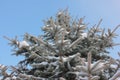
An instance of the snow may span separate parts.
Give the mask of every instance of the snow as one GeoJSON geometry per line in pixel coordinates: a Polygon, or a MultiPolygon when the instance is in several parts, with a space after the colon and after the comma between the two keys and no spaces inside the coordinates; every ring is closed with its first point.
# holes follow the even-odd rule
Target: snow
{"type": "Polygon", "coordinates": [[[63,40],[58,40],[57,43],[59,45],[61,45],[62,42],[65,46],[66,45],[70,44],[70,40],[65,40],[61,41],[63,40]]]}
{"type": "Polygon", "coordinates": [[[120,80],[120,77],[119,77],[117,78],[116,79],[116,80],[120,80]]]}
{"type": "Polygon", "coordinates": [[[2,69],[6,67],[7,66],[5,66],[1,64],[0,65],[0,69],[2,69]]]}
{"type": "Polygon", "coordinates": [[[88,77],[86,75],[85,77],[79,76],[79,79],[82,80],[88,80],[88,77]]]}
{"type": "Polygon", "coordinates": [[[64,12],[58,12],[58,15],[60,15],[64,12]]]}
{"type": "Polygon", "coordinates": [[[86,72],[80,71],[79,74],[81,76],[88,76],[88,73],[86,72]]]}
{"type": "Polygon", "coordinates": [[[87,33],[82,33],[81,36],[82,40],[83,39],[87,37],[87,33]]]}
{"type": "Polygon", "coordinates": [[[99,80],[100,77],[98,76],[94,76],[93,75],[92,80],[99,80]]]}
{"type": "Polygon", "coordinates": [[[70,33],[63,28],[62,27],[59,31],[59,33],[65,32],[63,33],[66,35],[70,33]]]}
{"type": "Polygon", "coordinates": [[[77,53],[77,54],[67,57],[63,57],[63,61],[66,62],[67,62],[76,57],[76,56],[80,56],[80,53],[77,53]]]}
{"type": "Polygon", "coordinates": [[[19,42],[19,43],[18,47],[21,48],[29,46],[29,45],[26,41],[23,41],[19,42]]]}
{"type": "Polygon", "coordinates": [[[49,59],[54,59],[58,60],[59,58],[60,57],[48,56],[46,57],[49,59]]]}
{"type": "Polygon", "coordinates": [[[58,25],[57,28],[60,29],[61,27],[62,26],[58,25]]]}
{"type": "Polygon", "coordinates": [[[10,78],[6,78],[5,80],[10,80],[10,78]]]}
{"type": "Polygon", "coordinates": [[[116,65],[111,64],[110,67],[115,69],[119,66],[116,65]]]}
{"type": "Polygon", "coordinates": [[[18,78],[14,76],[11,78],[15,80],[18,78]]]}
{"type": "Polygon", "coordinates": [[[51,25],[46,25],[48,27],[51,25]]]}
{"type": "Polygon", "coordinates": [[[39,64],[43,65],[47,65],[49,63],[47,62],[42,62],[39,64]]]}
{"type": "Polygon", "coordinates": [[[16,41],[16,44],[19,45],[19,41],[16,41]]]}
{"type": "Polygon", "coordinates": [[[34,63],[30,65],[33,67],[34,67],[38,68],[43,67],[48,65],[48,62],[42,62],[40,63],[34,63]]]}
{"type": "Polygon", "coordinates": [[[58,62],[54,62],[50,63],[51,65],[56,66],[58,65],[58,62]]]}
{"type": "Polygon", "coordinates": [[[59,80],[67,80],[61,77],[60,78],[59,80]]]}
{"type": "Polygon", "coordinates": [[[105,66],[105,64],[103,63],[99,63],[95,68],[94,66],[96,65],[92,65],[92,69],[93,67],[92,72],[94,73],[98,73],[104,70],[105,66]]]}

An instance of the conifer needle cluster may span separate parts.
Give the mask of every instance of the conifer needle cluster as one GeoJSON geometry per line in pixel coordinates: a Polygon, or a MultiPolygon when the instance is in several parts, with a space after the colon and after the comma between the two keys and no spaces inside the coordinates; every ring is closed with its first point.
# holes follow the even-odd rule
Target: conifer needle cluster
{"type": "MultiPolygon", "coordinates": [[[[89,26],[83,22],[84,18],[77,19],[73,19],[68,12],[68,10],[62,10],[57,13],[55,17],[51,17],[47,20],[44,21],[44,27],[43,25],[42,29],[44,32],[44,34],[39,36],[34,36],[30,34],[26,33],[25,33],[22,41],[18,41],[17,36],[15,39],[11,39],[5,36],[4,37],[10,41],[10,45],[15,47],[14,50],[14,55],[19,56],[24,56],[24,60],[20,61],[19,62],[17,66],[13,66],[7,67],[9,66],[0,65],[0,70],[1,80],[116,80],[120,79],[120,61],[118,58],[117,60],[109,56],[109,48],[111,48],[117,45],[119,45],[118,43],[114,43],[113,38],[117,36],[115,32],[120,26],[120,25],[119,25],[112,30],[108,29],[107,31],[105,28],[101,28],[100,25],[102,20],[100,20],[98,24],[91,27],[87,27],[89,26]],[[7,71],[10,70],[12,71],[7,71]]],[[[120,52],[119,55],[120,57],[120,52]]]]}

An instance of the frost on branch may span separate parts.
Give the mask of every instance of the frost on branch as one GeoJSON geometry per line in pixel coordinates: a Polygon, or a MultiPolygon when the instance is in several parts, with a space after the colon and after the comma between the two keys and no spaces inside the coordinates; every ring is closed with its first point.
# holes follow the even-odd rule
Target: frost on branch
{"type": "Polygon", "coordinates": [[[115,29],[111,30],[109,29],[107,30],[100,28],[100,25],[102,20],[100,20],[98,24],[93,26],[94,27],[88,27],[86,26],[88,25],[83,22],[84,18],[77,19],[73,19],[69,14],[67,10],[62,10],[57,13],[55,17],[50,17],[48,20],[44,21],[44,25],[45,24],[42,28],[44,32],[44,34],[39,36],[34,36],[30,34],[26,33],[25,34],[23,40],[21,41],[18,40],[17,37],[15,39],[11,39],[7,37],[4,37],[10,41],[10,45],[15,47],[14,50],[14,55],[25,56],[24,60],[20,61],[16,67],[13,66],[9,67],[1,65],[0,66],[1,77],[3,80],[7,79],[18,80],[113,80],[118,79],[119,76],[120,60],[116,60],[109,56],[109,48],[111,48],[115,46],[120,44],[113,42],[113,38],[117,36],[115,32],[119,26],[119,24],[115,29]],[[11,74],[9,71],[9,75],[7,69],[11,69],[11,74]]]}

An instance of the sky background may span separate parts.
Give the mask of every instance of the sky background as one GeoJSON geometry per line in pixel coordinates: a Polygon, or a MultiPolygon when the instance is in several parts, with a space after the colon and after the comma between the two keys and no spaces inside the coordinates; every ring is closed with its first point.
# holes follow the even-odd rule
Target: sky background
{"type": "MultiPolygon", "coordinates": [[[[68,8],[71,15],[71,16],[80,18],[81,17],[85,16],[85,20],[83,20],[87,23],[90,23],[89,26],[93,26],[94,24],[98,23],[101,18],[103,19],[101,26],[101,27],[113,29],[119,24],[120,24],[120,0],[0,0],[0,64],[9,65],[16,65],[21,59],[22,61],[22,57],[18,56],[19,57],[13,56],[10,55],[14,52],[11,51],[13,48],[8,45],[8,43],[9,41],[3,38],[3,36],[7,36],[11,38],[13,38],[16,36],[18,36],[20,38],[27,32],[33,35],[37,36],[41,34],[42,34],[41,29],[41,28],[43,25],[43,20],[45,20],[49,18],[51,16],[55,16],[57,12],[61,9],[65,9],[68,8]]],[[[117,54],[120,50],[120,46],[118,46],[113,48],[113,51],[111,48],[111,53],[110,55],[115,58],[119,58],[117,54]]],[[[117,38],[115,38],[115,42],[120,42],[120,36],[117,38]]],[[[120,29],[119,29],[115,32],[118,34],[120,34],[120,29]]]]}

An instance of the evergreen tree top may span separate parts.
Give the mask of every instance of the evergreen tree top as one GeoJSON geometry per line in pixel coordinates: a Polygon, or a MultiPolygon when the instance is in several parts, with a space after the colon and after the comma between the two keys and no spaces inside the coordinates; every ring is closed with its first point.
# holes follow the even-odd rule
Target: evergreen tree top
{"type": "Polygon", "coordinates": [[[10,41],[10,45],[15,47],[14,50],[14,55],[18,56],[19,55],[23,56],[26,58],[25,59],[19,62],[17,67],[11,66],[12,71],[9,75],[7,72],[8,67],[3,65],[0,65],[1,74],[3,78],[1,79],[6,80],[7,80],[7,78],[14,80],[66,80],[114,80],[118,78],[119,76],[120,60],[116,60],[110,56],[109,56],[108,52],[109,53],[108,49],[120,44],[113,42],[113,38],[117,36],[115,32],[120,26],[120,25],[119,25],[112,30],[108,29],[107,32],[104,27],[104,29],[100,27],[100,25],[102,21],[102,18],[98,23],[98,24],[93,26],[89,28],[85,22],[84,24],[84,17],[79,19],[73,19],[70,15],[68,11],[69,10],[62,10],[57,13],[55,17],[50,17],[48,20],[44,21],[44,27],[43,25],[42,29],[44,32],[44,34],[37,37],[30,34],[26,33],[24,35],[23,41],[19,41],[16,36],[16,38],[15,39],[11,39],[5,36],[4,37],[10,41]]]}

